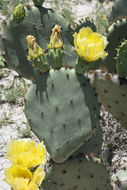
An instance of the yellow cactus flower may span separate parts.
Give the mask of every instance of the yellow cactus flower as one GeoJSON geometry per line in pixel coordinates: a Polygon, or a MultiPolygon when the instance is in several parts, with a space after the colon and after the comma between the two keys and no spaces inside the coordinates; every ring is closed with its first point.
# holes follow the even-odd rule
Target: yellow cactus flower
{"type": "Polygon", "coordinates": [[[29,185],[30,189],[31,190],[32,190],[35,185],[38,185],[36,186],[40,185],[45,177],[45,173],[40,166],[35,170],[35,172],[33,174],[32,179],[29,185]]]}
{"type": "Polygon", "coordinates": [[[79,32],[79,33],[74,32],[74,42],[75,48],[78,54],[82,59],[87,61],[90,62],[96,61],[100,58],[103,58],[108,55],[107,54],[104,50],[107,44],[107,40],[106,37],[96,32],[93,32],[91,28],[89,27],[85,27],[87,28],[81,28],[79,32]]]}
{"type": "Polygon", "coordinates": [[[30,60],[34,60],[38,58],[39,56],[44,54],[44,52],[42,48],[37,44],[36,39],[34,36],[30,35],[26,37],[26,38],[28,45],[28,59],[30,60]]]}
{"type": "Polygon", "coordinates": [[[12,140],[7,146],[7,157],[12,163],[21,165],[28,168],[33,168],[37,166],[38,165],[45,164],[46,162],[46,150],[44,145],[43,142],[37,145],[36,144],[33,140],[29,139],[27,140],[21,140],[15,141],[17,140],[12,140]]]}
{"type": "Polygon", "coordinates": [[[53,48],[63,48],[64,47],[62,42],[60,38],[61,27],[58,25],[54,25],[56,26],[52,29],[52,33],[50,39],[50,43],[48,45],[48,49],[53,48]]]}
{"type": "Polygon", "coordinates": [[[10,168],[5,169],[4,174],[5,172],[5,177],[4,181],[9,184],[12,188],[12,190],[38,190],[38,187],[42,182],[45,176],[45,172],[43,170],[40,166],[37,168],[33,174],[26,168],[19,165],[14,165],[14,164],[10,166],[10,168]]]}

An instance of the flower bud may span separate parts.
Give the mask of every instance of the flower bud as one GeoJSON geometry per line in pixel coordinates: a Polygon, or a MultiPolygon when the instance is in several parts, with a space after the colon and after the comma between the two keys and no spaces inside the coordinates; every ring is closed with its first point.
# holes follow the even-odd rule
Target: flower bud
{"type": "Polygon", "coordinates": [[[38,58],[39,56],[44,54],[44,52],[42,48],[37,44],[36,39],[34,36],[30,35],[26,37],[26,38],[28,45],[28,59],[30,60],[34,60],[38,58]]]}
{"type": "Polygon", "coordinates": [[[48,49],[55,48],[63,48],[64,47],[62,42],[60,38],[61,27],[58,25],[54,25],[56,26],[52,29],[52,33],[50,39],[50,43],[48,45],[48,49]]]}

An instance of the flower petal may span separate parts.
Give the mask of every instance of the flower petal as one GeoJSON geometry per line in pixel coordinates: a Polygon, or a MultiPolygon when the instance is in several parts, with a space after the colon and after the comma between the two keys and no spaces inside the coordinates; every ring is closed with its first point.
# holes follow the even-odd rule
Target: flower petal
{"type": "Polygon", "coordinates": [[[11,160],[12,163],[17,164],[24,166],[28,168],[32,168],[38,166],[36,165],[45,164],[46,162],[46,150],[44,145],[43,142],[37,145],[36,144],[33,140],[29,139],[30,140],[18,140],[20,141],[12,140],[7,146],[7,158],[11,160]]]}
{"type": "Polygon", "coordinates": [[[103,58],[108,55],[107,54],[104,50],[108,42],[106,37],[102,35],[97,33],[98,32],[93,32],[91,28],[89,27],[85,28],[81,28],[79,32],[80,33],[74,33],[74,42],[75,48],[79,56],[83,59],[89,62],[96,61],[100,58],[103,58]]]}

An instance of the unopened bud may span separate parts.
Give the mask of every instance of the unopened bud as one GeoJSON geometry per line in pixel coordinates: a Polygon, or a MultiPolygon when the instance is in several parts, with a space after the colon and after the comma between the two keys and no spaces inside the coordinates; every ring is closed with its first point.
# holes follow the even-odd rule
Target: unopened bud
{"type": "Polygon", "coordinates": [[[22,20],[25,16],[26,14],[25,8],[24,8],[23,4],[20,3],[20,4],[15,7],[12,12],[13,18],[13,20],[17,20],[18,21],[22,20]]]}
{"type": "Polygon", "coordinates": [[[26,37],[26,38],[28,45],[28,59],[30,60],[34,60],[38,58],[39,56],[44,54],[44,52],[42,48],[37,44],[36,39],[34,36],[30,35],[26,37]]]}
{"type": "Polygon", "coordinates": [[[58,25],[54,25],[56,26],[52,29],[52,33],[50,39],[50,43],[48,45],[48,49],[55,48],[63,48],[64,47],[62,42],[60,38],[61,27],[58,25]]]}

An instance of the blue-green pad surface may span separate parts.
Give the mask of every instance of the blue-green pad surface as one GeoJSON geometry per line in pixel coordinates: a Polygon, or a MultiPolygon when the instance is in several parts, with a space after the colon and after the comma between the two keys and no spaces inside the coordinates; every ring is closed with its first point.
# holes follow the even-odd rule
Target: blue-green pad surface
{"type": "Polygon", "coordinates": [[[114,20],[119,17],[126,16],[127,16],[127,0],[115,0],[112,7],[110,12],[108,16],[108,18],[110,22],[114,20]]]}
{"type": "Polygon", "coordinates": [[[63,162],[74,152],[86,141],[94,134],[99,126],[99,121],[100,107],[97,99],[96,94],[92,87],[84,75],[80,74],[76,74],[74,69],[68,69],[62,68],[59,70],[51,70],[47,73],[40,75],[34,82],[26,96],[25,114],[30,124],[32,129],[39,138],[40,140],[44,140],[47,150],[51,156],[54,161],[59,163],[63,162]]]}
{"type": "Polygon", "coordinates": [[[46,175],[46,177],[43,182],[42,185],[43,190],[53,190],[51,189],[60,190],[108,190],[112,190],[112,188],[110,184],[109,176],[106,168],[103,164],[100,159],[94,157],[90,158],[89,157],[85,158],[85,155],[77,154],[77,156],[73,156],[66,161],[65,163],[57,165],[58,164],[52,163],[50,166],[46,175]]]}
{"type": "Polygon", "coordinates": [[[108,44],[106,48],[106,51],[108,54],[104,60],[102,60],[102,62],[100,66],[102,68],[108,72],[112,73],[116,73],[116,63],[117,49],[121,44],[121,42],[125,39],[127,39],[127,17],[122,17],[124,18],[119,18],[114,21],[108,26],[107,31],[107,38],[108,44]]]}
{"type": "Polygon", "coordinates": [[[98,95],[98,97],[100,101],[107,110],[114,115],[114,116],[123,126],[127,128],[127,82],[125,79],[121,80],[118,77],[118,75],[112,75],[108,73],[101,73],[97,75],[96,76],[94,82],[94,86],[98,95]]]}

